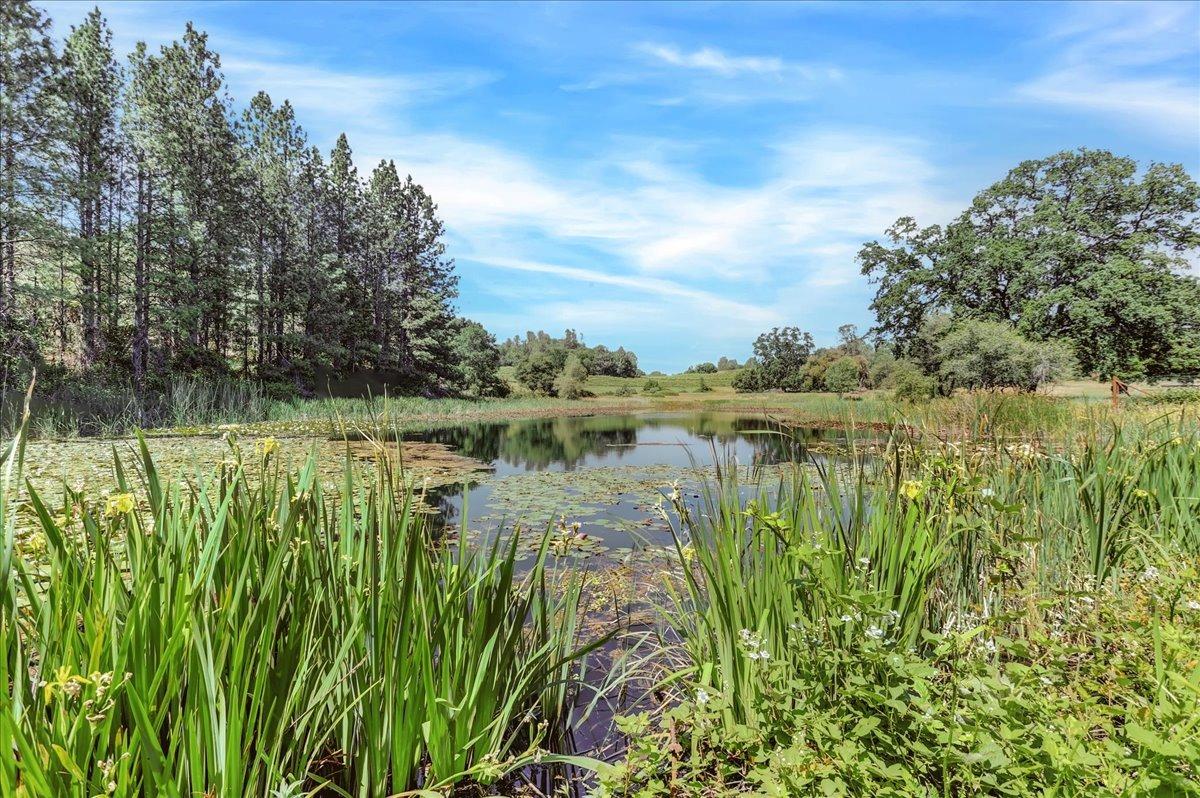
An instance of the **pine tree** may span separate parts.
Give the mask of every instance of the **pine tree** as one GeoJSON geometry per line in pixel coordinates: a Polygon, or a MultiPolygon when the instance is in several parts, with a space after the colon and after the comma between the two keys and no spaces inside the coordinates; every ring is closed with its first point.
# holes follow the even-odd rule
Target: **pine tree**
{"type": "Polygon", "coordinates": [[[50,19],[26,0],[6,0],[0,4],[0,122],[0,342],[8,354],[33,347],[27,328],[29,319],[19,318],[18,293],[20,286],[19,273],[32,268],[56,243],[55,210],[58,204],[55,176],[61,117],[57,86],[59,62],[49,35],[50,19]]]}
{"type": "Polygon", "coordinates": [[[454,262],[445,256],[444,227],[437,215],[437,207],[424,189],[409,176],[402,187],[406,245],[397,284],[399,313],[397,350],[400,370],[409,382],[426,388],[443,387],[455,379],[451,344],[458,329],[452,303],[457,297],[457,277],[453,272],[454,262]]]}
{"type": "MultiPolygon", "coordinates": [[[[173,372],[226,372],[236,363],[245,375],[288,380],[303,390],[327,368],[336,376],[371,367],[406,388],[435,394],[463,389],[493,393],[491,358],[480,355],[469,369],[461,368],[464,322],[454,316],[457,282],[435,203],[421,186],[386,160],[361,181],[344,134],[326,158],[308,142],[291,105],[259,93],[235,122],[217,56],[204,34],[188,24],[180,39],[153,52],[138,43],[123,73],[114,58],[111,31],[96,9],[64,39],[62,59],[57,58],[47,17],[24,0],[0,4],[0,321],[1,367],[36,361],[42,351],[55,351],[62,363],[131,369],[138,394],[151,399],[173,372]]],[[[491,341],[484,330],[472,328],[471,342],[491,341]]]]}
{"type": "Polygon", "coordinates": [[[122,74],[114,59],[111,43],[112,35],[98,9],[94,9],[80,26],[73,29],[66,42],[63,61],[62,97],[65,103],[65,139],[73,172],[67,182],[75,210],[76,242],[79,264],[79,295],[83,365],[94,363],[101,349],[101,318],[107,313],[104,304],[114,302],[116,297],[106,293],[106,277],[115,268],[108,240],[112,234],[104,215],[105,201],[115,194],[119,145],[116,120],[122,74]]]}
{"type": "Polygon", "coordinates": [[[323,220],[330,249],[329,270],[339,314],[335,328],[338,336],[337,358],[335,365],[346,371],[366,365],[370,359],[364,343],[369,340],[369,321],[373,310],[370,295],[370,282],[364,250],[363,212],[364,208],[363,192],[347,138],[343,132],[339,137],[330,155],[323,199],[323,220]]]}
{"type": "Polygon", "coordinates": [[[367,190],[364,213],[366,234],[363,254],[365,279],[371,299],[371,314],[373,333],[373,365],[378,370],[397,370],[398,361],[392,348],[394,320],[394,308],[391,301],[392,280],[398,272],[405,245],[404,220],[401,211],[402,206],[401,185],[394,163],[385,161],[380,163],[372,172],[367,190]]]}
{"type": "Polygon", "coordinates": [[[181,368],[223,366],[228,344],[232,299],[236,296],[243,221],[243,177],[238,144],[231,122],[217,55],[207,48],[207,36],[188,25],[182,40],[163,47],[159,56],[146,56],[144,46],[137,51],[128,112],[141,162],[149,180],[150,196],[160,204],[162,218],[148,218],[154,229],[149,248],[157,253],[149,288],[160,297],[157,318],[163,347],[181,368]]]}

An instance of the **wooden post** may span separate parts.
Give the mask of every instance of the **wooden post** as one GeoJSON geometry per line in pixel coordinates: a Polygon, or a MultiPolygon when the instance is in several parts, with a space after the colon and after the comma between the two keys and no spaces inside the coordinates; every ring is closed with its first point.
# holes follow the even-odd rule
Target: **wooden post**
{"type": "Polygon", "coordinates": [[[1115,411],[1119,405],[1119,398],[1121,394],[1129,394],[1129,386],[1117,377],[1113,375],[1111,385],[1112,407],[1115,411]]]}

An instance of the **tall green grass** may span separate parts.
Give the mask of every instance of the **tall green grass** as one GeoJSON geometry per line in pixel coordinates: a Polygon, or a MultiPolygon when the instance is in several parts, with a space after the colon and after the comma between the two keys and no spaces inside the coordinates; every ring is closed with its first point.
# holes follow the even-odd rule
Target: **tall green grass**
{"type": "Polygon", "coordinates": [[[721,469],[696,506],[675,495],[675,538],[680,570],[662,612],[663,691],[673,695],[673,710],[623,721],[632,743],[627,764],[604,780],[601,795],[710,794],[827,795],[1189,795],[1200,789],[1200,490],[1200,437],[1194,417],[1179,413],[1113,427],[1089,426],[1072,435],[1009,439],[997,432],[995,409],[970,424],[970,437],[944,437],[945,428],[896,427],[871,459],[852,448],[841,465],[794,469],[779,483],[742,486],[737,468],[721,469]]]}
{"type": "Polygon", "coordinates": [[[445,794],[472,784],[493,791],[533,764],[571,758],[561,744],[590,649],[578,633],[581,580],[548,569],[544,543],[531,563],[520,563],[518,533],[483,546],[435,539],[414,497],[385,463],[373,481],[358,485],[348,461],[341,491],[327,496],[312,461],[295,474],[279,469],[268,446],[251,455],[234,451],[215,477],[195,485],[161,480],[144,445],[134,473],[115,463],[116,492],[101,501],[69,493],[62,506],[46,507],[33,490],[20,513],[10,503],[20,471],[21,438],[5,454],[0,578],[0,794],[30,796],[280,796],[303,795],[385,796],[417,791],[445,794]],[[13,556],[15,525],[28,512],[46,540],[45,558],[13,556]]]}

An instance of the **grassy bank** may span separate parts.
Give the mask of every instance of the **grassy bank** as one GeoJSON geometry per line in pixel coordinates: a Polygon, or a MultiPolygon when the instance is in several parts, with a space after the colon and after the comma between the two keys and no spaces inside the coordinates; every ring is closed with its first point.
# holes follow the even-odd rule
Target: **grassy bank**
{"type": "MultiPolygon", "coordinates": [[[[365,398],[272,398],[257,382],[176,378],[148,404],[138,402],[130,387],[38,386],[27,431],[34,438],[115,437],[128,435],[135,429],[152,430],[154,434],[212,434],[232,424],[269,434],[334,434],[344,426],[409,430],[442,424],[562,415],[610,414],[627,412],[708,410],[777,415],[799,424],[821,427],[854,425],[890,425],[899,420],[919,426],[940,424],[968,430],[981,417],[1002,427],[1019,422],[1033,429],[1064,431],[1076,416],[1141,415],[1170,406],[1147,401],[1164,389],[1141,385],[1116,414],[1108,414],[1108,385],[1079,381],[1054,386],[1046,392],[1035,396],[1006,393],[966,394],[914,404],[894,401],[890,391],[876,390],[849,397],[828,393],[737,393],[731,386],[738,371],[631,378],[592,376],[585,385],[590,395],[577,401],[533,395],[511,380],[511,368],[502,369],[515,389],[510,398],[486,400],[381,395],[365,398]]],[[[24,391],[0,395],[0,434],[10,436],[19,422],[24,391]]]]}

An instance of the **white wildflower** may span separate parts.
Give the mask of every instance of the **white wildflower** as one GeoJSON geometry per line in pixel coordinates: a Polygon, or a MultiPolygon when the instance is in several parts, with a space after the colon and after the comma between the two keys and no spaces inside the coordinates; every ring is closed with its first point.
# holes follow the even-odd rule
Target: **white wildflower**
{"type": "Polygon", "coordinates": [[[884,634],[884,630],[877,626],[872,625],[865,632],[868,637],[877,640],[882,638],[884,634]]]}

